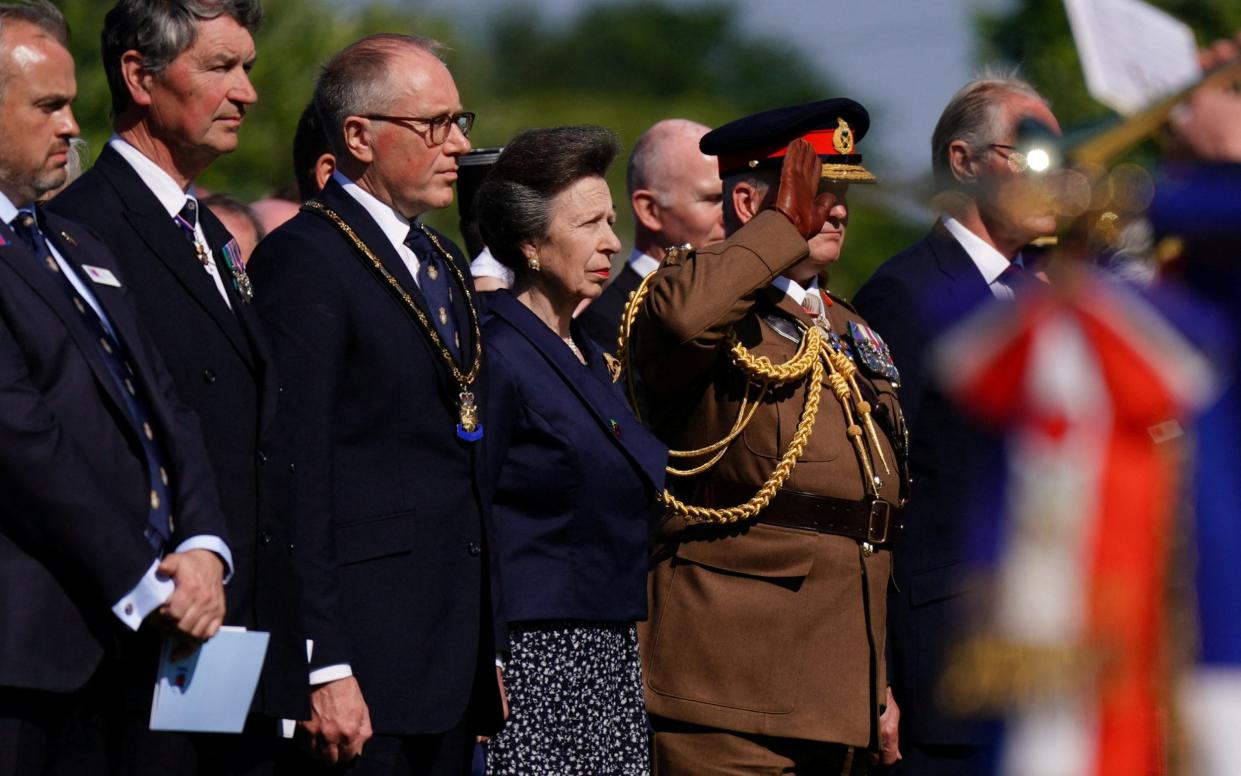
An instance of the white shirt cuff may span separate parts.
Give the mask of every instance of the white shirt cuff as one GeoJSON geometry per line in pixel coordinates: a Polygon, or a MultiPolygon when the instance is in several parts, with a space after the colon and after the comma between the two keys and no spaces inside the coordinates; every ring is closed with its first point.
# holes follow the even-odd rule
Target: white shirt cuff
{"type": "Polygon", "coordinates": [[[309,684],[315,686],[350,677],[352,676],[351,666],[346,663],[326,666],[309,672],[309,684]]]}
{"type": "Polygon", "coordinates": [[[171,579],[156,572],[161,559],[157,559],[152,564],[136,586],[131,591],[112,607],[113,612],[130,630],[137,631],[143,621],[149,614],[168,600],[176,587],[171,579]]]}
{"type": "Polygon", "coordinates": [[[223,580],[223,584],[228,584],[233,574],[233,560],[231,551],[225,542],[219,537],[212,535],[196,535],[185,540],[176,548],[175,552],[182,553],[196,549],[204,549],[213,552],[219,556],[225,565],[223,580]]]}
{"type": "MultiPolygon", "coordinates": [[[[173,580],[156,572],[161,559],[157,557],[134,588],[111,608],[113,612],[129,629],[136,631],[147,616],[170,598],[175,588],[173,580]]],[[[203,549],[216,553],[225,565],[224,584],[231,580],[233,565],[231,552],[224,540],[212,535],[197,535],[184,540],[176,549],[177,554],[196,549],[203,549]]]]}

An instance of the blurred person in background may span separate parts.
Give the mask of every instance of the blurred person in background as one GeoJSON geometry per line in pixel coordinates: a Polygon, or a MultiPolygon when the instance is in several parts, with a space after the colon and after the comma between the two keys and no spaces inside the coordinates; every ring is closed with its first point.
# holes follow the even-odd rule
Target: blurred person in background
{"type": "Polygon", "coordinates": [[[969,494],[979,471],[980,451],[987,449],[982,432],[932,383],[929,358],[937,338],[974,307],[989,299],[1011,299],[1022,282],[1040,282],[1022,268],[1022,249],[1036,238],[1055,233],[1057,222],[1032,175],[1021,168],[1018,146],[1018,125],[1030,119],[1058,136],[1060,127],[1045,100],[1030,85],[1012,76],[988,74],[962,87],[946,106],[932,136],[932,162],[943,215],[923,240],[884,263],[855,295],[856,306],[888,344],[901,377],[900,397],[909,427],[911,477],[914,485],[905,516],[905,529],[895,544],[894,582],[889,609],[892,691],[901,710],[900,737],[904,759],[896,771],[913,775],[975,773],[983,768],[982,734],[971,724],[948,715],[938,704],[937,687],[947,648],[955,632],[969,542],[964,534],[969,494]]]}
{"type": "Polygon", "coordinates": [[[511,712],[505,727],[490,741],[488,773],[517,775],[539,773],[646,774],[649,758],[635,621],[646,619],[647,548],[658,494],[662,489],[667,449],[633,417],[608,358],[571,317],[581,301],[598,295],[619,242],[612,228],[615,210],[604,176],[618,149],[615,135],[599,127],[580,126],[530,130],[517,136],[505,148],[479,192],[477,214],[485,243],[515,278],[511,291],[499,291],[490,299],[484,333],[490,372],[488,427],[500,623],[509,636],[504,674],[511,712]]]}
{"type": "Polygon", "coordinates": [[[201,198],[200,205],[210,210],[238,242],[242,263],[245,264],[260,240],[266,235],[266,231],[253,207],[242,202],[230,195],[222,193],[214,193],[201,198]]]}
{"type": "Polygon", "coordinates": [[[724,239],[722,189],[715,157],[701,152],[699,142],[710,128],[690,120],[676,118],[659,121],[640,136],[629,157],[626,178],[630,204],[634,219],[634,246],[626,262],[601,295],[581,312],[580,317],[588,334],[609,353],[615,350],[622,310],[630,295],[647,275],[655,271],[668,248],[689,245],[696,248],[724,239]]]}

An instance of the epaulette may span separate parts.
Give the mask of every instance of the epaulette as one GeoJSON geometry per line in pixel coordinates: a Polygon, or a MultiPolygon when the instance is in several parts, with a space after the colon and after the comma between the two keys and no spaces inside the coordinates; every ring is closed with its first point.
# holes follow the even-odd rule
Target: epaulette
{"type": "Polygon", "coordinates": [[[686,261],[693,252],[693,247],[687,243],[682,245],[667,248],[660,266],[667,266],[678,265],[686,261]]]}

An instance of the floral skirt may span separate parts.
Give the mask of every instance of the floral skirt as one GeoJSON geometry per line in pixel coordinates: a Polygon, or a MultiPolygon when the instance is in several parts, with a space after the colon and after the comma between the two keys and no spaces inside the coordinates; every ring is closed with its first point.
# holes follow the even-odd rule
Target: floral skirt
{"type": "Polygon", "coordinates": [[[595,623],[558,621],[514,626],[511,633],[511,656],[503,674],[510,706],[509,720],[488,746],[487,773],[499,776],[559,776],[570,774],[621,776],[644,776],[649,773],[649,745],[636,631],[633,623],[595,623]]]}

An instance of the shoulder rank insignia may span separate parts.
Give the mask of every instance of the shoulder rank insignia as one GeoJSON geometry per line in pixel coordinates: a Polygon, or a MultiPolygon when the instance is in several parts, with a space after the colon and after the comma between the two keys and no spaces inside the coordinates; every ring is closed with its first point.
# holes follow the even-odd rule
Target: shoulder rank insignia
{"type": "Polygon", "coordinates": [[[852,340],[858,359],[863,367],[872,374],[885,379],[894,384],[899,383],[899,373],[893,361],[888,347],[878,334],[866,324],[850,320],[848,324],[848,336],[852,340]]]}

